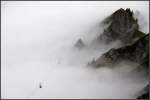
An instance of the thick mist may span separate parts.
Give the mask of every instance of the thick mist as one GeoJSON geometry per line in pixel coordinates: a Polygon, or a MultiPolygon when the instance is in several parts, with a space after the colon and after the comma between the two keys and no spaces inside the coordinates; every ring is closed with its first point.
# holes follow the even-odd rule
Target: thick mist
{"type": "MultiPolygon", "coordinates": [[[[3,99],[15,99],[19,98],[26,99],[30,98],[37,99],[67,98],[86,99],[126,99],[130,98],[131,99],[136,97],[136,93],[144,87],[147,81],[145,80],[140,81],[140,79],[131,76],[127,76],[128,72],[132,70],[131,64],[123,63],[115,68],[106,67],[102,67],[98,69],[91,68],[86,66],[88,62],[92,61],[92,59],[100,57],[100,55],[110,49],[110,46],[108,46],[104,45],[91,46],[90,44],[95,38],[97,36],[103,32],[103,26],[100,26],[100,22],[111,14],[115,11],[120,8],[128,8],[133,9],[134,12],[137,12],[135,17],[138,17],[139,19],[140,30],[148,34],[149,22],[149,2],[147,1],[144,2],[140,1],[133,2],[133,1],[112,2],[112,1],[107,2],[101,1],[70,1],[56,2],[52,1],[48,2],[36,1],[32,2],[16,1],[2,1],[1,4],[2,9],[1,12],[1,71],[1,95],[3,99]],[[81,50],[76,49],[74,45],[79,38],[83,38],[82,39],[86,46],[81,50]],[[40,81],[42,85],[42,88],[39,88],[40,81]]],[[[117,44],[115,43],[111,45],[114,46],[117,44]]]]}

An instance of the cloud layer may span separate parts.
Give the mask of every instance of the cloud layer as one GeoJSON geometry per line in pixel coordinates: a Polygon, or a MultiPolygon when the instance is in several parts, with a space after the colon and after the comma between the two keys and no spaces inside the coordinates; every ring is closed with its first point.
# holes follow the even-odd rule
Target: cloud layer
{"type": "Polygon", "coordinates": [[[130,70],[130,66],[123,64],[114,69],[108,68],[93,69],[86,67],[87,62],[99,56],[108,49],[107,47],[102,45],[97,48],[92,48],[88,47],[83,50],[79,51],[73,48],[74,43],[80,38],[82,38],[86,45],[89,45],[92,40],[99,34],[103,31],[101,27],[98,26],[101,21],[112,13],[116,10],[120,8],[126,8],[130,7],[134,11],[138,11],[141,13],[136,16],[143,20],[139,22],[142,32],[148,32],[149,23],[147,23],[149,18],[148,2],[101,2],[96,1],[94,2],[83,2],[79,1],[69,2],[68,1],[64,2],[23,2],[24,1],[18,2],[3,1],[2,4],[1,16],[2,20],[1,25],[2,29],[1,36],[1,52],[2,56],[1,73],[1,88],[2,98],[8,99],[9,98],[68,98],[99,98],[101,99],[106,98],[110,99],[117,98],[134,98],[135,93],[141,89],[145,85],[145,81],[141,82],[137,82],[137,79],[125,77],[126,73],[130,70]],[[43,87],[42,90],[38,88],[40,81],[43,87]]]}

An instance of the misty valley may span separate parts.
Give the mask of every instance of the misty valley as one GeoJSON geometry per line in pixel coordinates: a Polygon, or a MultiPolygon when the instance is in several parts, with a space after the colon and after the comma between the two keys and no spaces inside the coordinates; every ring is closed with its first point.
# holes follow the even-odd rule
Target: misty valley
{"type": "MultiPolygon", "coordinates": [[[[132,8],[132,6],[115,6],[115,2],[112,7],[112,9],[108,7],[100,7],[95,4],[101,4],[100,2],[92,3],[96,5],[91,5],[83,3],[79,4],[69,3],[52,3],[54,6],[49,2],[50,6],[43,3],[23,3],[12,3],[2,2],[2,30],[1,37],[2,35],[1,52],[2,56],[1,73],[1,98],[4,99],[78,99],[149,99],[149,25],[149,13],[144,12],[146,8],[141,9],[139,8],[148,2],[140,6],[140,4],[132,8]],[[67,6],[68,4],[73,6],[67,6]],[[146,18],[142,17],[146,15],[146,18]]],[[[145,7],[150,7],[146,5],[145,7]]]]}

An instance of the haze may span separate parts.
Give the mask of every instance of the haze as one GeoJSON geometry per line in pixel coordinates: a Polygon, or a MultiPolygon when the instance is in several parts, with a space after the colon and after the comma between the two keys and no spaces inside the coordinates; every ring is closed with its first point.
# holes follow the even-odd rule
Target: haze
{"type": "Polygon", "coordinates": [[[38,1],[1,1],[1,61],[1,95],[3,99],[26,99],[30,98],[37,99],[69,98],[86,99],[122,99],[135,98],[135,93],[137,92],[145,86],[146,81],[137,81],[137,79],[125,77],[126,73],[130,71],[130,66],[125,64],[119,66],[114,69],[110,68],[101,68],[97,69],[91,68],[86,67],[86,64],[94,58],[98,57],[109,49],[109,47],[102,45],[95,48],[90,47],[89,45],[95,37],[103,31],[103,27],[100,27],[99,24],[102,20],[111,14],[115,11],[120,8],[129,8],[135,12],[136,12],[136,16],[139,20],[140,30],[146,33],[150,32],[149,31],[149,1],[80,1],[38,1]],[[73,47],[76,42],[81,37],[87,46],[84,50],[78,50],[73,47]],[[39,88],[40,81],[42,85],[42,88],[39,88]]]}

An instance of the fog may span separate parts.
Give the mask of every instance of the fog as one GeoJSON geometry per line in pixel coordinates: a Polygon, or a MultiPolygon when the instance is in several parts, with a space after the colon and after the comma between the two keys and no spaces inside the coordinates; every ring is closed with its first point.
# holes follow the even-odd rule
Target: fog
{"type": "Polygon", "coordinates": [[[1,1],[1,70],[1,95],[3,99],[15,99],[19,98],[26,99],[30,98],[35,99],[69,98],[86,99],[122,99],[135,98],[135,94],[141,89],[145,86],[146,80],[140,81],[140,79],[125,76],[131,69],[131,65],[124,64],[124,63],[116,67],[116,68],[104,67],[98,69],[90,68],[86,66],[93,58],[97,58],[103,53],[110,49],[110,46],[100,45],[96,48],[91,47],[90,44],[94,38],[100,34],[103,30],[102,25],[100,28],[99,24],[103,19],[107,17],[115,11],[120,8],[129,8],[136,12],[136,15],[139,19],[140,30],[147,33],[149,32],[149,1],[108,1],[70,1],[72,2],[66,1],[32,1],[1,1]],[[82,38],[86,46],[84,49],[80,50],[74,48],[74,45],[79,38],[82,38]],[[40,81],[42,85],[42,88],[39,88],[40,81]]]}

